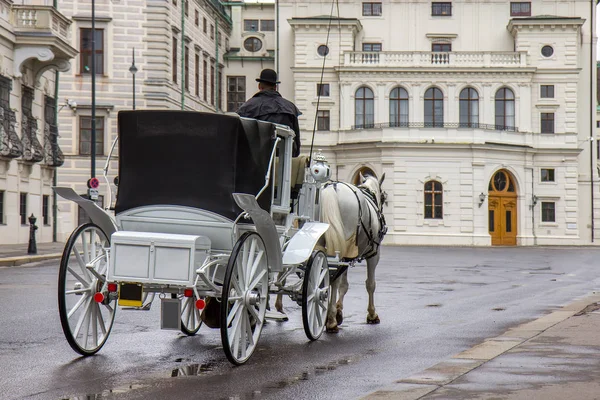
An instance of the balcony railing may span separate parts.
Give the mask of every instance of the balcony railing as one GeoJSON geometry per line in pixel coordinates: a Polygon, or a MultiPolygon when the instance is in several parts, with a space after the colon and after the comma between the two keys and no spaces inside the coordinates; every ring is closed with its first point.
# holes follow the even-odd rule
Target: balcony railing
{"type": "Polygon", "coordinates": [[[344,53],[344,66],[351,67],[359,67],[363,66],[372,67],[435,67],[448,68],[459,67],[482,68],[505,68],[526,67],[526,52],[390,52],[348,52],[344,53]]]}
{"type": "Polygon", "coordinates": [[[398,128],[430,128],[463,129],[476,129],[500,131],[518,132],[519,131],[518,127],[500,125],[486,124],[471,122],[458,123],[454,122],[453,123],[443,122],[396,122],[388,122],[384,123],[368,123],[357,125],[352,125],[350,130],[367,129],[398,128]]]}
{"type": "Polygon", "coordinates": [[[51,6],[39,5],[12,5],[12,23],[15,29],[16,33],[25,32],[33,32],[45,34],[50,33],[66,41],[70,39],[70,28],[71,21],[51,6]]]}

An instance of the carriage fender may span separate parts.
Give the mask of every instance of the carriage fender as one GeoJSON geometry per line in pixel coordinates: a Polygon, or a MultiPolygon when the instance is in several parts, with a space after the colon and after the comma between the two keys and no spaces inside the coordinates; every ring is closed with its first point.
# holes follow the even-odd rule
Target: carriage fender
{"type": "Polygon", "coordinates": [[[74,202],[86,211],[92,222],[96,225],[110,238],[112,234],[118,230],[110,215],[103,210],[94,202],[84,198],[77,194],[72,188],[62,187],[53,187],[56,194],[63,198],[74,202]]]}
{"type": "Polygon", "coordinates": [[[302,228],[291,238],[283,254],[283,265],[300,264],[307,260],[311,255],[317,243],[321,237],[327,230],[330,224],[318,222],[309,222],[304,224],[302,228]]]}

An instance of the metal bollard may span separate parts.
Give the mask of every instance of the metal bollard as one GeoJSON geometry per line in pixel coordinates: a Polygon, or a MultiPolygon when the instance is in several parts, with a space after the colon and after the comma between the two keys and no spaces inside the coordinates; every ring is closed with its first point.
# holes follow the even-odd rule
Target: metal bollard
{"type": "Polygon", "coordinates": [[[37,249],[35,236],[35,232],[38,228],[35,224],[37,220],[37,218],[32,214],[28,219],[30,224],[29,241],[28,249],[27,253],[30,254],[37,254],[37,249]]]}

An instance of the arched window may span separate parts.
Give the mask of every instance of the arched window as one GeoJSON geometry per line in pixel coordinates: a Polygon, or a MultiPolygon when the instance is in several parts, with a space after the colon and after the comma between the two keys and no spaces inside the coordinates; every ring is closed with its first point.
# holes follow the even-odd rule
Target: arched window
{"type": "Polygon", "coordinates": [[[461,91],[459,99],[459,123],[461,127],[477,128],[479,124],[479,101],[478,92],[473,88],[466,88],[461,91]]]}
{"type": "Polygon", "coordinates": [[[515,131],[515,97],[513,91],[510,89],[505,87],[497,90],[495,97],[495,126],[497,130],[504,130],[515,131]]]}
{"type": "Polygon", "coordinates": [[[368,128],[374,128],[374,98],[373,91],[366,87],[360,87],[355,94],[355,124],[357,129],[368,128]]]}
{"type": "Polygon", "coordinates": [[[437,181],[432,180],[424,183],[424,202],[425,206],[424,211],[424,219],[443,219],[443,187],[441,183],[437,181]]]}
{"type": "Polygon", "coordinates": [[[390,112],[389,121],[391,127],[407,127],[409,122],[408,115],[409,100],[407,91],[403,88],[397,87],[391,91],[390,96],[390,112]]]}
{"type": "Polygon", "coordinates": [[[443,127],[444,122],[443,117],[443,96],[442,91],[438,88],[434,87],[428,89],[425,93],[425,101],[424,122],[425,127],[443,127]]]}

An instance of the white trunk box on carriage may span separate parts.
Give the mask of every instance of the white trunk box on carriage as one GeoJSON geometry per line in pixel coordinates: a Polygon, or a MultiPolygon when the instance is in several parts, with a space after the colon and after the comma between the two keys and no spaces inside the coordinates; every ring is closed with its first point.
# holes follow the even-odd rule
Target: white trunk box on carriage
{"type": "Polygon", "coordinates": [[[200,267],[208,256],[211,246],[210,238],[204,236],[126,231],[117,231],[111,237],[110,266],[108,276],[109,281],[178,285],[189,287],[194,286],[196,268],[200,267]]]}

